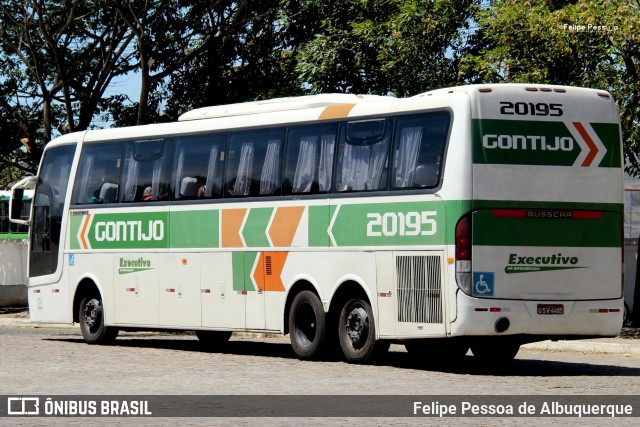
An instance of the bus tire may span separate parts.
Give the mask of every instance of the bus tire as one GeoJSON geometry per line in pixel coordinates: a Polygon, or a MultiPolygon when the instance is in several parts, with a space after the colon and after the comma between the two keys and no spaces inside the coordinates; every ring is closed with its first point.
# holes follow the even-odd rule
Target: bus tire
{"type": "Polygon", "coordinates": [[[116,338],[119,332],[117,328],[107,327],[104,320],[104,309],[102,301],[99,296],[85,296],[81,301],[79,308],[79,320],[81,332],[85,342],[89,344],[105,344],[112,343],[116,338]]]}
{"type": "Polygon", "coordinates": [[[304,290],[297,295],[293,300],[290,308],[288,320],[289,331],[291,343],[294,352],[299,358],[308,360],[318,357],[321,351],[323,346],[326,328],[326,319],[322,303],[317,295],[313,292],[309,290],[304,290]]]}
{"type": "Polygon", "coordinates": [[[511,362],[514,359],[518,352],[520,347],[520,343],[510,340],[504,340],[482,339],[480,338],[471,343],[471,350],[475,358],[485,366],[498,366],[502,364],[511,362]]]}
{"type": "Polygon", "coordinates": [[[232,331],[220,331],[200,330],[196,330],[195,333],[201,344],[206,350],[210,351],[214,351],[219,349],[225,345],[229,340],[232,335],[232,331]]]}
{"type": "Polygon", "coordinates": [[[381,341],[378,346],[379,351],[376,351],[376,329],[371,307],[364,299],[357,298],[346,301],[340,313],[338,333],[340,345],[343,353],[348,362],[353,363],[361,363],[367,361],[373,356],[377,356],[382,354],[389,348],[389,342],[381,341]]]}

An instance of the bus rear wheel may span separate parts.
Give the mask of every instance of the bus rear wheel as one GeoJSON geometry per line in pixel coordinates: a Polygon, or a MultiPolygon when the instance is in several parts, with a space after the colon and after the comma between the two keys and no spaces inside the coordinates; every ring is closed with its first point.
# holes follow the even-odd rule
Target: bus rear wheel
{"type": "Polygon", "coordinates": [[[323,346],[326,327],[326,319],[322,303],[317,295],[313,291],[306,290],[299,293],[292,302],[289,314],[288,322],[290,338],[292,347],[296,355],[302,359],[312,359],[318,357],[321,351],[323,346]]]}
{"type": "Polygon", "coordinates": [[[342,351],[348,362],[355,363],[360,363],[365,362],[373,357],[382,355],[388,351],[390,343],[387,341],[380,341],[376,342],[376,329],[371,307],[367,301],[359,298],[355,298],[346,302],[341,311],[339,321],[339,330],[338,328],[339,341],[342,351]]]}
{"type": "Polygon", "coordinates": [[[99,296],[87,296],[82,299],[79,308],[79,319],[81,332],[86,343],[91,344],[104,344],[113,342],[116,338],[119,332],[117,328],[107,327],[104,320],[104,309],[102,301],[99,296]]]}

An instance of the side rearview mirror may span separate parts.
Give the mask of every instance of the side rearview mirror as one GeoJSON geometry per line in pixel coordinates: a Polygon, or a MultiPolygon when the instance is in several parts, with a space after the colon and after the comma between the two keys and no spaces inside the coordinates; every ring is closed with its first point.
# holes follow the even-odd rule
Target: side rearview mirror
{"type": "Polygon", "coordinates": [[[30,225],[30,219],[25,220],[21,219],[22,215],[23,202],[24,190],[34,190],[37,180],[37,178],[33,176],[28,176],[14,184],[11,188],[11,200],[9,206],[9,218],[12,223],[23,225],[30,225]]]}

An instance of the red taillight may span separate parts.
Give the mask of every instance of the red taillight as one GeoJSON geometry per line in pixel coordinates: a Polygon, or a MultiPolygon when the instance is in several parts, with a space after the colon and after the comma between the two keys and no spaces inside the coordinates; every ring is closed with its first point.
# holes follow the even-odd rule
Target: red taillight
{"type": "Polygon", "coordinates": [[[455,248],[456,252],[456,261],[465,260],[471,260],[471,215],[466,215],[461,218],[456,226],[455,238],[456,246],[455,248]]]}

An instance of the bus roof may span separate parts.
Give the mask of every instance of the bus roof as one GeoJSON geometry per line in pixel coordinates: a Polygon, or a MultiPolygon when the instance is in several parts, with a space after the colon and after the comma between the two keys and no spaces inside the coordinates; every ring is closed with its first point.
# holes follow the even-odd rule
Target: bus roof
{"type": "Polygon", "coordinates": [[[196,109],[183,114],[179,117],[179,121],[184,121],[247,115],[264,113],[296,110],[331,106],[335,105],[354,104],[365,102],[376,102],[393,100],[397,98],[389,96],[365,95],[341,94],[320,94],[304,96],[277,98],[274,99],[207,107],[196,109]]]}
{"type": "Polygon", "coordinates": [[[358,117],[419,109],[440,108],[448,106],[452,97],[459,97],[464,94],[472,99],[482,93],[507,94],[517,92],[551,92],[555,94],[584,94],[591,92],[602,97],[611,97],[607,92],[600,90],[561,86],[534,84],[484,84],[461,86],[434,90],[407,98],[397,98],[390,96],[339,94],[324,94],[282,98],[199,108],[182,114],[177,122],[126,127],[93,130],[64,135],[52,141],[52,145],[83,141],[100,141],[120,139],[143,138],[220,130],[237,129],[272,125],[314,121],[320,119],[333,119],[351,117],[358,117]]]}

